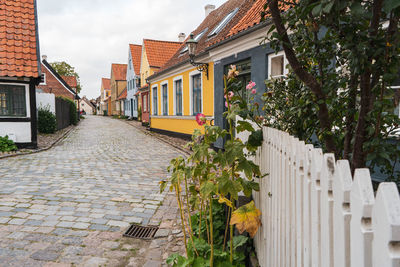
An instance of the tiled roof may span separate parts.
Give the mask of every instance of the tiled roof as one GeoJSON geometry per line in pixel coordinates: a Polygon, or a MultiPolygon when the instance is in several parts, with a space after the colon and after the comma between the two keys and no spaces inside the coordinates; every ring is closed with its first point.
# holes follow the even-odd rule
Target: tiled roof
{"type": "Polygon", "coordinates": [[[164,41],[144,39],[143,42],[144,44],[147,57],[150,67],[156,67],[160,68],[161,67],[175,54],[177,50],[182,44],[181,42],[176,42],[164,41]]]}
{"type": "Polygon", "coordinates": [[[140,71],[141,61],[142,47],[141,45],[131,44],[129,44],[133,63],[134,70],[137,75],[139,75],[140,71]]]}
{"type": "Polygon", "coordinates": [[[0,0],[0,76],[7,77],[23,77],[38,78],[40,74],[39,67],[40,69],[39,62],[36,22],[35,15],[35,0],[0,0]]]}
{"type": "MultiPolygon", "coordinates": [[[[231,29],[227,36],[228,37],[232,36],[238,33],[254,26],[260,23],[261,21],[261,13],[264,12],[264,6],[267,2],[264,0],[257,0],[253,5],[250,10],[248,10],[247,14],[231,29]]],[[[279,2],[281,10],[287,10],[289,7],[289,5],[283,4],[279,2]]],[[[270,13],[268,11],[268,7],[265,13],[265,18],[270,17],[271,17],[270,13]]]]}
{"type": "Polygon", "coordinates": [[[127,64],[117,64],[113,63],[112,66],[112,71],[114,74],[114,79],[118,81],[121,81],[126,80],[127,66],[127,64]]]}
{"type": "MultiPolygon", "coordinates": [[[[193,31],[194,37],[205,30],[205,32],[200,39],[197,46],[196,51],[196,55],[198,55],[205,51],[208,47],[224,39],[228,34],[233,27],[245,16],[247,12],[251,8],[254,3],[254,0],[229,0],[222,5],[218,8],[210,13],[197,28],[197,29],[193,31]],[[236,9],[234,8],[239,8],[237,13],[233,17],[225,26],[221,31],[212,37],[208,37],[208,34],[231,12],[236,9]]],[[[172,57],[158,72],[166,70],[174,66],[175,65],[188,60],[189,59],[188,52],[182,53],[180,52],[185,48],[186,44],[184,43],[172,57]]]]}
{"type": "Polygon", "coordinates": [[[102,84],[104,89],[107,90],[111,88],[110,79],[106,78],[102,78],[102,84]]]}
{"type": "Polygon", "coordinates": [[[77,80],[75,76],[61,76],[64,81],[72,88],[76,88],[77,86],[77,80]]]}
{"type": "Polygon", "coordinates": [[[123,91],[121,93],[117,99],[118,100],[126,99],[127,95],[127,88],[125,87],[123,91]]]}

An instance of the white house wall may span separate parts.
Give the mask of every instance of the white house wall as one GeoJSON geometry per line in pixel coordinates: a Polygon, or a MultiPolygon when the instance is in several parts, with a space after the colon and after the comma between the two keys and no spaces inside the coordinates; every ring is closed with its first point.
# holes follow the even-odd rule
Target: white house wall
{"type": "MultiPolygon", "coordinates": [[[[136,99],[135,95],[137,91],[136,83],[135,81],[136,77],[136,73],[135,71],[130,48],[129,47],[128,58],[128,64],[126,80],[127,80],[127,96],[126,101],[132,103],[131,100],[132,98],[135,103],[136,99]],[[128,90],[129,83],[133,80],[133,86],[134,84],[133,90],[128,90]]],[[[125,110],[125,112],[124,110],[126,116],[131,116],[131,109],[133,108],[131,104],[129,104],[125,110]]],[[[133,113],[133,117],[138,117],[137,110],[133,110],[132,115],[133,113]]],[[[138,70],[138,74],[139,72],[141,70],[138,70]]]]}
{"type": "Polygon", "coordinates": [[[41,108],[44,109],[48,109],[54,114],[56,113],[55,100],[55,95],[51,93],[36,93],[36,103],[37,109],[41,108]]]}

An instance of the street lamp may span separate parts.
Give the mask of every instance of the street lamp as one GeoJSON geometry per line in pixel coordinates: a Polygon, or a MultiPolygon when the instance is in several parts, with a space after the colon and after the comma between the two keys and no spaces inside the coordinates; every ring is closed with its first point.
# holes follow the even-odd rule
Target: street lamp
{"type": "Polygon", "coordinates": [[[201,72],[206,72],[207,81],[209,79],[208,68],[209,68],[209,64],[207,63],[196,62],[194,59],[195,55],[195,52],[197,47],[198,41],[197,42],[194,38],[193,32],[192,34],[191,32],[189,40],[186,41],[186,44],[188,48],[188,51],[190,59],[190,63],[194,66],[201,72]]]}

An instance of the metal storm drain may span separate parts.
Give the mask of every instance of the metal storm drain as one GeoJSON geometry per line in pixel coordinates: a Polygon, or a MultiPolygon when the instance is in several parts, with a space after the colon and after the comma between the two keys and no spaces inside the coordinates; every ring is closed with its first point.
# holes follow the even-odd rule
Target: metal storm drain
{"type": "Polygon", "coordinates": [[[147,226],[131,225],[127,231],[125,232],[123,236],[126,237],[136,238],[143,239],[152,239],[155,235],[158,229],[158,227],[156,226],[147,226]]]}

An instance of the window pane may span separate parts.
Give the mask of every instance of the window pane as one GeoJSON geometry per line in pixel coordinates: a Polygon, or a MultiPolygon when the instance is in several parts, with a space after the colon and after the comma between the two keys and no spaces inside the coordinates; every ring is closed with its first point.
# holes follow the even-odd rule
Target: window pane
{"type": "Polygon", "coordinates": [[[278,56],[271,58],[271,77],[278,76],[280,76],[284,74],[284,56],[282,55],[283,56],[278,56]]]}
{"type": "Polygon", "coordinates": [[[10,85],[0,84],[0,116],[26,116],[26,107],[25,90],[25,86],[14,85],[10,85]]]}
{"type": "Polygon", "coordinates": [[[156,115],[158,114],[158,110],[157,95],[157,88],[153,88],[153,114],[156,115]]]}
{"type": "Polygon", "coordinates": [[[168,88],[166,84],[165,83],[162,87],[163,91],[163,115],[168,115],[168,88]]]}
{"type": "Polygon", "coordinates": [[[201,78],[200,74],[199,74],[192,77],[193,81],[193,90],[192,94],[193,98],[193,114],[201,113],[202,112],[201,109],[201,78]]]}
{"type": "Polygon", "coordinates": [[[175,82],[176,98],[176,115],[182,115],[182,80],[179,80],[175,82]]]}

